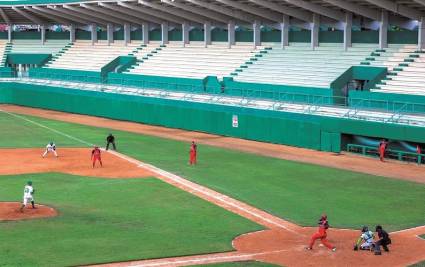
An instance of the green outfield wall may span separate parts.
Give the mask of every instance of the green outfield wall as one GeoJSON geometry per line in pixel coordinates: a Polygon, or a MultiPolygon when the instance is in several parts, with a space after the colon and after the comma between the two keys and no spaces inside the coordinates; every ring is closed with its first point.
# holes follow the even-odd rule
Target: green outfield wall
{"type": "Polygon", "coordinates": [[[241,138],[335,152],[340,150],[342,133],[416,142],[421,142],[425,133],[425,128],[383,123],[300,114],[213,104],[195,103],[186,101],[172,100],[98,92],[37,85],[2,82],[0,86],[0,102],[88,115],[104,117],[121,120],[131,121],[174,128],[206,132],[216,134],[241,138]]]}

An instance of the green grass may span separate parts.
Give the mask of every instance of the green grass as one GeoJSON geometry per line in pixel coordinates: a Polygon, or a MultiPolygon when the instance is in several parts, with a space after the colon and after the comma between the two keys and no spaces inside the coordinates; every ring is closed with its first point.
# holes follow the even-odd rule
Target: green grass
{"type": "Polygon", "coordinates": [[[237,262],[221,263],[213,264],[199,265],[195,265],[200,267],[202,266],[209,267],[272,267],[277,266],[279,265],[275,265],[261,262],[255,261],[240,261],[242,262],[237,262]]]}
{"type": "MultiPolygon", "coordinates": [[[[136,134],[30,117],[36,121],[92,143],[102,144],[108,132],[112,132],[116,135],[118,148],[122,153],[152,164],[255,206],[298,224],[314,226],[321,213],[326,212],[333,227],[350,228],[358,228],[363,225],[372,225],[381,224],[390,231],[422,225],[425,212],[423,201],[425,197],[425,184],[409,182],[325,167],[288,161],[203,145],[199,145],[199,165],[195,167],[187,166],[189,143],[136,134]]],[[[9,132],[0,139],[0,146],[6,145],[19,147],[44,145],[45,141],[52,139],[60,146],[82,146],[77,142],[54,135],[45,129],[34,126],[1,113],[3,123],[8,126],[9,132]],[[34,135],[27,135],[10,129],[18,129],[22,127],[29,127],[34,135]]]]}
{"type": "Polygon", "coordinates": [[[261,227],[245,219],[154,178],[142,179],[104,179],[83,177],[55,173],[18,176],[0,176],[0,201],[20,201],[24,184],[29,178],[33,181],[36,191],[36,201],[55,207],[61,216],[53,218],[0,223],[1,240],[0,245],[0,266],[64,266],[127,260],[199,254],[233,250],[231,243],[233,238],[243,233],[261,229],[261,227]]]}

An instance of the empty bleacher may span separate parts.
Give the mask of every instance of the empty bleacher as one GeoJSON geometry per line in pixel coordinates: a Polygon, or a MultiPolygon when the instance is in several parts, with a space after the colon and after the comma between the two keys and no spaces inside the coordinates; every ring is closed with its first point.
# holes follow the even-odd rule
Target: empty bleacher
{"type": "Polygon", "coordinates": [[[1,67],[5,66],[6,62],[6,58],[7,58],[5,51],[8,43],[7,44],[7,40],[0,40],[0,54],[4,56],[2,57],[0,65],[1,67]]]}
{"type": "Polygon", "coordinates": [[[329,88],[331,82],[349,68],[354,65],[358,65],[378,47],[373,44],[354,44],[346,52],[340,44],[322,44],[313,51],[308,43],[292,43],[283,49],[279,47],[274,47],[261,57],[254,61],[243,69],[239,69],[233,76],[235,81],[272,84],[320,87],[325,88],[329,88]]]}
{"type": "Polygon", "coordinates": [[[43,44],[38,40],[17,39],[12,41],[11,46],[9,53],[17,53],[24,54],[28,53],[35,54],[50,54],[55,55],[65,47],[69,42],[68,40],[48,40],[43,44]]]}
{"type": "Polygon", "coordinates": [[[64,53],[54,59],[46,65],[47,68],[68,69],[90,71],[100,71],[102,67],[114,59],[119,56],[125,56],[136,52],[141,46],[141,42],[133,42],[125,45],[123,41],[116,41],[110,45],[105,41],[102,41],[92,44],[91,41],[77,41],[64,53]]]}
{"type": "Polygon", "coordinates": [[[238,67],[251,57],[260,51],[261,48],[254,49],[252,45],[235,45],[229,48],[224,44],[217,45],[215,44],[210,45],[206,48],[203,44],[192,43],[183,47],[181,43],[177,44],[170,43],[163,47],[157,53],[145,58],[139,65],[130,69],[124,73],[158,76],[166,76],[190,78],[203,78],[207,76],[216,76],[219,78],[230,75],[233,70],[238,67]]]}

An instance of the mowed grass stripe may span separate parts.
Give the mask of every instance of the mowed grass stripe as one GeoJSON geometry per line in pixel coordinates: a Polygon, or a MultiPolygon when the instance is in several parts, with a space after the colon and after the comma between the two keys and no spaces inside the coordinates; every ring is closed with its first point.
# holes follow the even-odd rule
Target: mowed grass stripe
{"type": "Polygon", "coordinates": [[[193,255],[234,250],[230,243],[235,237],[241,234],[262,229],[262,227],[256,224],[154,178],[117,180],[82,177],[55,173],[18,176],[0,176],[0,201],[21,201],[23,186],[27,180],[32,179],[36,190],[36,201],[56,208],[59,212],[59,216],[54,218],[0,223],[1,240],[0,245],[0,266],[65,266],[189,255],[193,255]]]}
{"type": "MultiPolygon", "coordinates": [[[[92,143],[103,144],[107,133],[112,132],[116,135],[118,148],[120,152],[186,178],[296,223],[313,227],[321,213],[326,212],[333,227],[350,228],[358,228],[365,224],[370,225],[382,224],[390,231],[424,225],[423,215],[425,211],[423,203],[425,196],[425,185],[416,183],[308,164],[288,161],[203,145],[199,145],[199,165],[192,167],[187,165],[189,144],[184,142],[107,129],[67,123],[39,118],[28,117],[39,123],[92,143]]],[[[14,146],[20,147],[32,143],[27,140],[20,142],[23,137],[18,134],[13,139],[14,146]]],[[[57,144],[74,146],[79,144],[58,136],[57,144]]],[[[17,128],[22,123],[4,113],[3,120],[15,123],[17,128]]],[[[34,132],[42,131],[37,136],[50,135],[45,130],[32,126],[34,132]]],[[[41,142],[37,139],[33,139],[33,147],[41,142]]],[[[52,138],[44,136],[44,141],[52,138]]],[[[0,146],[5,141],[1,139],[0,146]]]]}

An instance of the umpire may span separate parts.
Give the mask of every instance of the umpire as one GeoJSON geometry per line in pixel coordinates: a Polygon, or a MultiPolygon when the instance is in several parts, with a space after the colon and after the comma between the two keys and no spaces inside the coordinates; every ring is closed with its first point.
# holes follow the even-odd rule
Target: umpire
{"type": "Polygon", "coordinates": [[[109,145],[112,144],[113,150],[116,150],[115,139],[115,138],[112,134],[111,132],[107,137],[106,140],[107,141],[106,150],[110,149],[109,148],[109,145]]]}

